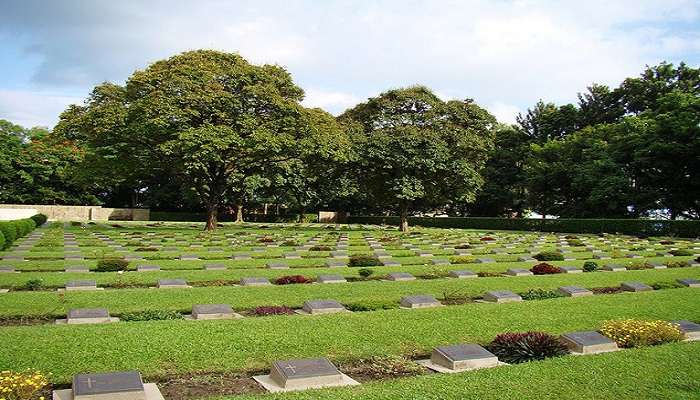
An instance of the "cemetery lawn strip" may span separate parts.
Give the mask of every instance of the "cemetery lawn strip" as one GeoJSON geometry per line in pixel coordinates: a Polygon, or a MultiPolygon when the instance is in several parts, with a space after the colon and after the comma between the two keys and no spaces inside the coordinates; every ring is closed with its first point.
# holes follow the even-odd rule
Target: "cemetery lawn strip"
{"type": "Polygon", "coordinates": [[[168,310],[189,312],[193,304],[210,303],[227,303],[237,310],[244,310],[263,305],[284,305],[299,308],[305,300],[320,299],[334,299],[344,304],[363,303],[379,303],[397,306],[401,297],[406,295],[431,294],[439,299],[447,295],[478,296],[489,290],[510,290],[516,292],[537,288],[552,289],[566,285],[576,285],[588,288],[611,286],[617,286],[624,281],[638,281],[648,284],[662,281],[672,282],[679,278],[700,278],[700,268],[675,268],[677,269],[587,273],[579,274],[562,274],[542,276],[424,280],[397,282],[381,282],[375,281],[340,284],[306,284],[260,287],[207,287],[163,290],[149,289],[126,289],[58,294],[54,292],[12,292],[0,295],[0,317],[44,317],[49,316],[62,317],[71,308],[103,307],[117,317],[120,313],[147,310],[168,310]]]}
{"type": "MultiPolygon", "coordinates": [[[[527,363],[455,374],[436,374],[368,383],[355,387],[317,390],[264,396],[265,399],[331,399],[335,400],[354,399],[364,399],[368,400],[438,398],[446,400],[485,399],[519,400],[524,399],[656,399],[697,399],[700,395],[700,369],[696,366],[700,357],[700,342],[687,342],[608,353],[592,356],[570,356],[527,363]]],[[[260,396],[235,396],[226,399],[260,399],[260,396]]]]}
{"type": "Polygon", "coordinates": [[[56,325],[1,327],[0,334],[4,340],[4,346],[0,347],[0,368],[21,369],[31,367],[53,373],[53,383],[66,384],[75,373],[90,371],[140,370],[147,378],[202,371],[223,372],[238,372],[268,370],[271,360],[326,356],[339,361],[376,355],[399,354],[410,356],[425,355],[436,345],[459,343],[488,343],[496,334],[508,331],[540,330],[556,334],[581,330],[597,329],[603,320],[621,318],[687,319],[700,322],[700,310],[697,306],[697,289],[686,288],[633,294],[554,299],[519,303],[467,305],[418,310],[389,310],[361,313],[314,316],[278,316],[222,321],[158,321],[76,326],[56,325]]]}

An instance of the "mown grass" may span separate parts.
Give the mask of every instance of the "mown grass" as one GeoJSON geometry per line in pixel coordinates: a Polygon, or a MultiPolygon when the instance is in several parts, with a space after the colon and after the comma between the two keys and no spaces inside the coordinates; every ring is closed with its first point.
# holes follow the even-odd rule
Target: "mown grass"
{"type": "Polygon", "coordinates": [[[447,400],[480,399],[518,400],[527,399],[655,399],[700,399],[700,369],[696,366],[700,357],[700,342],[672,344],[583,357],[571,356],[497,368],[454,374],[437,374],[370,383],[350,388],[326,389],[273,395],[220,397],[224,399],[287,399],[291,400],[316,399],[344,400],[349,399],[403,399],[407,400],[424,399],[442,399],[447,400]]]}
{"type": "Polygon", "coordinates": [[[642,293],[567,299],[555,299],[520,303],[468,305],[418,310],[388,310],[372,312],[318,316],[277,316],[224,321],[158,321],[76,326],[56,325],[9,327],[0,328],[3,344],[0,348],[0,369],[34,367],[54,374],[54,381],[61,383],[68,382],[73,374],[86,371],[138,370],[150,377],[171,372],[265,370],[271,361],[278,359],[327,356],[335,360],[374,355],[397,354],[427,354],[435,345],[465,342],[487,343],[498,333],[509,331],[540,330],[556,333],[597,328],[606,319],[634,317],[644,318],[700,320],[700,310],[697,306],[697,289],[689,288],[642,293]]]}
{"type": "MultiPolygon", "coordinates": [[[[648,284],[673,281],[680,278],[700,278],[700,268],[676,268],[678,269],[588,273],[578,274],[562,274],[543,276],[418,280],[397,282],[383,281],[356,282],[344,284],[313,284],[255,287],[239,287],[231,286],[160,290],[146,288],[64,293],[48,292],[12,292],[0,295],[0,316],[63,316],[70,308],[105,307],[113,314],[145,310],[168,310],[188,312],[193,304],[206,303],[228,303],[235,309],[241,310],[263,305],[283,305],[300,308],[304,301],[314,299],[334,299],[344,304],[365,303],[388,303],[397,305],[402,296],[416,294],[431,294],[441,299],[446,294],[461,296],[478,296],[489,290],[509,290],[517,292],[535,288],[554,289],[560,286],[575,285],[586,287],[618,286],[623,281],[640,281],[648,284]]],[[[139,273],[150,274],[155,278],[161,273],[139,273]]]]}

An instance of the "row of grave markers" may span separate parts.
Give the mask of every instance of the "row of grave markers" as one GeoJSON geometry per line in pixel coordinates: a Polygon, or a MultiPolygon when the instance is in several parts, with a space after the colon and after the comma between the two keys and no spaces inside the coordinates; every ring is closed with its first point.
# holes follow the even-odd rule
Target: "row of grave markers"
{"type": "MultiPolygon", "coordinates": [[[[343,373],[328,358],[279,360],[272,362],[269,375],[254,376],[253,379],[269,392],[285,392],[332,387],[361,385],[360,383],[343,373]]],[[[139,372],[135,371],[88,374],[79,374],[74,376],[71,389],[53,391],[53,400],[165,400],[155,384],[144,383],[139,372]]],[[[496,367],[507,364],[500,361],[497,356],[478,344],[467,343],[439,346],[434,348],[429,359],[416,361],[420,364],[438,373],[457,373],[479,369],[496,367]]],[[[583,355],[611,352],[620,350],[614,341],[596,331],[579,331],[563,334],[559,337],[567,346],[571,353],[583,355]]],[[[687,320],[671,321],[677,325],[687,340],[700,340],[700,325],[687,320]]]]}

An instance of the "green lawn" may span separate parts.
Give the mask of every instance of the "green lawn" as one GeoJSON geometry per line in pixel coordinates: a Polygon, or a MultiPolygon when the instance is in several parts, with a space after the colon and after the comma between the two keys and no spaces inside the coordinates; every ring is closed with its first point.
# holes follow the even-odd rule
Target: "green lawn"
{"type": "Polygon", "coordinates": [[[400,399],[411,400],[424,399],[457,400],[472,399],[476,400],[495,399],[501,400],[548,399],[556,400],[569,399],[588,400],[611,399],[700,399],[700,369],[697,364],[700,359],[700,342],[688,342],[582,357],[573,356],[457,374],[435,374],[408,378],[371,382],[358,387],[316,390],[275,395],[223,397],[236,400],[251,399],[324,399],[343,400],[358,399],[369,400],[400,399]]]}
{"type": "Polygon", "coordinates": [[[559,299],[503,304],[477,304],[418,310],[392,310],[319,316],[279,316],[223,321],[160,321],[78,326],[52,325],[5,327],[0,329],[4,345],[0,347],[0,369],[34,367],[53,373],[55,382],[68,382],[73,374],[86,371],[138,370],[150,377],[169,372],[208,371],[234,371],[267,369],[269,362],[279,359],[327,356],[335,360],[370,355],[427,353],[435,345],[465,342],[487,343],[498,333],[509,331],[542,330],[553,333],[596,329],[603,320],[627,317],[700,320],[697,289],[688,288],[643,293],[559,299]]]}
{"type": "MultiPolygon", "coordinates": [[[[622,281],[639,281],[649,284],[657,282],[672,282],[680,278],[700,278],[700,267],[660,270],[651,270],[573,274],[561,274],[541,276],[424,280],[393,282],[385,281],[373,281],[338,284],[315,284],[255,287],[237,287],[231,286],[160,290],[151,288],[58,293],[46,291],[32,292],[12,292],[0,295],[0,316],[63,316],[70,308],[105,307],[114,315],[126,312],[145,310],[172,310],[188,312],[193,304],[208,303],[228,303],[235,309],[242,310],[262,305],[285,305],[299,308],[305,300],[320,299],[334,299],[344,304],[375,302],[398,304],[402,296],[416,294],[431,294],[439,298],[447,294],[478,296],[489,290],[508,290],[519,292],[535,288],[554,289],[560,286],[575,285],[586,287],[618,286],[622,281]]],[[[142,272],[143,276],[150,275],[154,281],[162,274],[158,272],[142,272]]]]}

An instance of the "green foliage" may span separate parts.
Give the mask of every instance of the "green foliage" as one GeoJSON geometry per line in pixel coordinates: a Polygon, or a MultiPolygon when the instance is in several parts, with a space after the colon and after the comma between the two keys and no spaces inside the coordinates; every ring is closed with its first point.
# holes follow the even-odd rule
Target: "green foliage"
{"type": "Polygon", "coordinates": [[[26,282],[22,287],[24,290],[35,291],[41,290],[44,289],[44,283],[42,279],[31,279],[26,282]]]}
{"type": "Polygon", "coordinates": [[[369,268],[361,268],[358,272],[359,275],[364,278],[368,278],[370,276],[374,273],[374,270],[369,268]]]}
{"type": "Polygon", "coordinates": [[[535,275],[556,274],[561,273],[561,270],[557,267],[547,263],[541,263],[531,267],[530,271],[535,275]]]}
{"type": "Polygon", "coordinates": [[[690,256],[694,255],[694,252],[690,250],[686,249],[679,249],[675,250],[672,250],[668,252],[674,256],[690,256]]]}
{"type": "Polygon", "coordinates": [[[531,289],[526,292],[519,293],[523,300],[538,300],[549,299],[554,298],[565,297],[557,291],[544,289],[531,289]]]}
{"type": "Polygon", "coordinates": [[[541,252],[533,256],[536,260],[541,261],[563,261],[565,256],[561,253],[554,251],[544,251],[546,252],[541,252]]]}
{"type": "Polygon", "coordinates": [[[586,272],[592,272],[596,271],[599,267],[597,263],[593,261],[585,261],[583,265],[583,271],[586,272]]]}
{"type": "Polygon", "coordinates": [[[346,309],[353,311],[371,311],[393,309],[399,306],[394,302],[383,300],[366,300],[368,301],[352,302],[345,305],[346,309]]]}
{"type": "Polygon", "coordinates": [[[4,248],[8,248],[16,239],[17,235],[17,231],[15,225],[13,221],[0,221],[0,231],[3,235],[5,239],[4,248]]]}
{"type": "Polygon", "coordinates": [[[654,290],[660,290],[669,289],[682,288],[686,286],[684,286],[678,282],[674,281],[665,281],[661,282],[656,282],[650,285],[654,290]]]}
{"type": "Polygon", "coordinates": [[[542,360],[546,358],[557,357],[568,354],[569,352],[566,346],[558,337],[542,332],[526,332],[522,333],[505,333],[497,335],[491,343],[487,346],[488,350],[498,357],[499,361],[512,364],[538,360],[542,360]]]}
{"type": "Polygon", "coordinates": [[[31,217],[31,219],[36,223],[34,224],[38,227],[42,225],[47,222],[48,219],[46,215],[42,214],[37,214],[31,217]]]}
{"type": "Polygon", "coordinates": [[[140,321],[170,320],[177,320],[185,318],[182,314],[176,311],[164,310],[147,310],[143,311],[124,313],[120,315],[120,320],[129,322],[140,321]]]}
{"type": "Polygon", "coordinates": [[[106,258],[98,260],[97,265],[95,271],[100,272],[107,272],[124,271],[128,268],[129,262],[126,260],[119,258],[106,258]]]}
{"type": "Polygon", "coordinates": [[[624,319],[622,320],[610,320],[603,323],[600,330],[601,333],[615,341],[619,347],[625,348],[656,345],[665,343],[676,342],[682,340],[684,336],[677,325],[667,321],[657,320],[648,320],[624,319]]]}
{"type": "Polygon", "coordinates": [[[382,264],[378,257],[374,256],[362,255],[354,255],[350,257],[348,265],[350,267],[366,267],[381,266],[382,264]]]}

